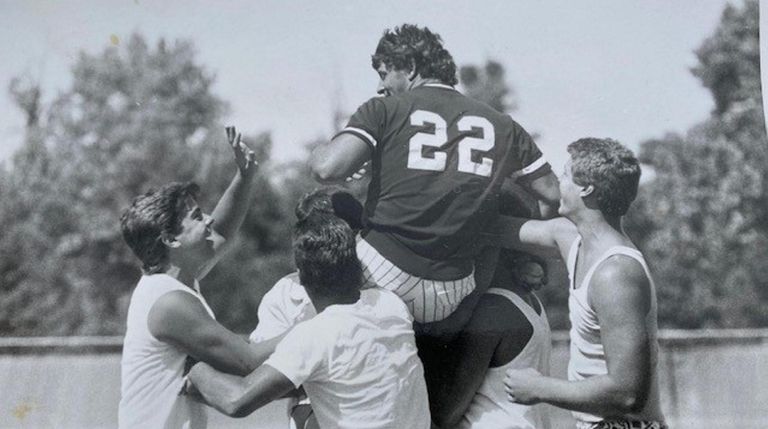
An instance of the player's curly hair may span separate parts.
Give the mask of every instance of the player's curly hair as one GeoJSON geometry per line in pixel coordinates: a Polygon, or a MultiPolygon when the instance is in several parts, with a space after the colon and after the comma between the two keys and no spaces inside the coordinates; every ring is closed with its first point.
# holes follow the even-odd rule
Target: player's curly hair
{"type": "Polygon", "coordinates": [[[614,139],[582,138],[570,144],[567,149],[572,159],[572,175],[574,183],[583,186],[592,185],[598,209],[607,216],[624,216],[637,195],[641,170],[638,160],[632,152],[614,139]]]}
{"type": "Polygon", "coordinates": [[[410,70],[413,64],[422,78],[435,78],[448,85],[456,85],[458,81],[456,75],[457,67],[450,53],[443,47],[441,37],[437,34],[432,32],[426,27],[422,28],[409,24],[404,24],[391,30],[386,30],[380,40],[372,59],[372,67],[377,70],[383,62],[388,69],[403,70],[410,70]]]}
{"type": "Polygon", "coordinates": [[[125,241],[142,264],[142,270],[147,274],[164,272],[168,263],[169,251],[166,245],[160,240],[164,234],[175,235],[180,234],[182,227],[182,222],[188,211],[187,197],[195,198],[199,190],[199,186],[193,182],[181,183],[175,182],[156,190],[153,189],[135,198],[130,206],[122,214],[120,220],[121,231],[125,241]]]}

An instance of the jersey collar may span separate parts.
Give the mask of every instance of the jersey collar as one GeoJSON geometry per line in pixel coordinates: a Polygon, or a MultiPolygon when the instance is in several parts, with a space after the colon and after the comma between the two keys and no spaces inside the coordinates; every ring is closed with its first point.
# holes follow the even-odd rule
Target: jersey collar
{"type": "Polygon", "coordinates": [[[432,87],[446,89],[453,90],[457,90],[452,86],[446,84],[438,83],[428,83],[421,86],[426,87],[432,87]]]}

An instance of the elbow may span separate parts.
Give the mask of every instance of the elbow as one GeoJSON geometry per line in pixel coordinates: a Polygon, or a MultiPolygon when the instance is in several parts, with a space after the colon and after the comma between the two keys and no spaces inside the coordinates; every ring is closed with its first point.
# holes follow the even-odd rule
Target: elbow
{"type": "Polygon", "coordinates": [[[625,392],[617,396],[616,411],[622,415],[639,413],[644,407],[646,401],[643,396],[636,392],[625,392]]]}
{"type": "Polygon", "coordinates": [[[235,395],[233,394],[222,404],[221,411],[228,416],[235,418],[242,418],[248,416],[251,412],[247,406],[248,404],[244,402],[242,397],[239,395],[235,395]]]}
{"type": "Polygon", "coordinates": [[[337,174],[330,164],[321,160],[313,160],[310,164],[310,168],[312,172],[313,178],[318,182],[324,184],[333,183],[339,181],[337,174]]]}
{"type": "Polygon", "coordinates": [[[431,417],[434,425],[440,428],[452,428],[456,426],[462,417],[463,411],[460,406],[442,406],[438,405],[437,407],[431,407],[431,417]]]}
{"type": "Polygon", "coordinates": [[[340,177],[339,169],[330,158],[317,149],[310,158],[309,165],[311,171],[314,179],[319,182],[324,184],[337,182],[345,177],[340,177]]]}
{"type": "Polygon", "coordinates": [[[452,428],[456,426],[461,416],[439,415],[433,415],[432,418],[433,425],[439,428],[452,428]]]}

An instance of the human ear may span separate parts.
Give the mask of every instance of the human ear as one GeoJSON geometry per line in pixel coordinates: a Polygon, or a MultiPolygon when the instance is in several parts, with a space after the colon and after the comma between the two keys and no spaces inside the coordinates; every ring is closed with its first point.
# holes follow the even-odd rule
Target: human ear
{"type": "Polygon", "coordinates": [[[174,248],[172,249],[178,248],[182,245],[181,244],[178,240],[177,241],[175,236],[171,235],[172,234],[163,233],[160,238],[163,244],[170,248],[174,248]]]}
{"type": "Polygon", "coordinates": [[[588,196],[591,195],[594,190],[594,186],[592,185],[587,185],[585,188],[584,186],[580,192],[580,197],[582,197],[583,198],[588,196]]]}
{"type": "Polygon", "coordinates": [[[408,73],[408,80],[411,81],[415,80],[418,74],[417,68],[416,65],[415,60],[411,59],[411,65],[410,69],[408,73]]]}

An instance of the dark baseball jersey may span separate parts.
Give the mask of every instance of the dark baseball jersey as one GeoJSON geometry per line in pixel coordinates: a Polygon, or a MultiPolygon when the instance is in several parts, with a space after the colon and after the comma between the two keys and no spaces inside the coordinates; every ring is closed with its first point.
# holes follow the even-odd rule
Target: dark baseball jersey
{"type": "Polygon", "coordinates": [[[447,85],[428,84],[394,96],[373,98],[360,106],[340,133],[354,134],[369,144],[372,151],[372,176],[365,205],[366,227],[362,236],[382,254],[407,273],[434,280],[453,280],[471,274],[474,253],[472,241],[476,240],[482,225],[496,215],[499,190],[504,179],[531,180],[548,172],[550,168],[528,133],[510,117],[464,95],[447,85]]]}

